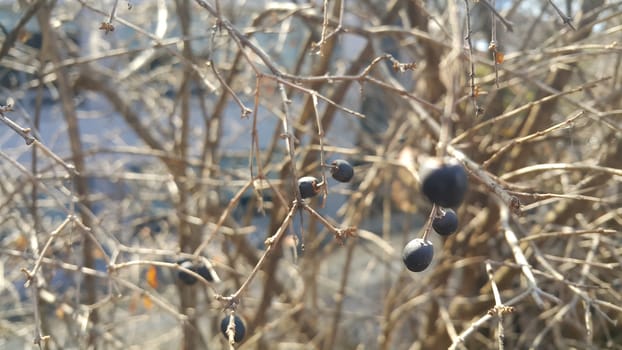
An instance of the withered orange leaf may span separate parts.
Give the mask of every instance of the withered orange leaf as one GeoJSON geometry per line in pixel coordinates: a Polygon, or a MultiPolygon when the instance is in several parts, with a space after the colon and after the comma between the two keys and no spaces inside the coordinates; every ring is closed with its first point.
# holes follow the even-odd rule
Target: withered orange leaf
{"type": "Polygon", "coordinates": [[[146,308],[144,309],[150,310],[153,306],[153,302],[151,298],[147,295],[143,295],[142,297],[143,305],[146,308]]]}
{"type": "Polygon", "coordinates": [[[62,306],[58,306],[55,310],[55,314],[58,319],[64,319],[65,315],[65,313],[62,306]]]}
{"type": "Polygon", "coordinates": [[[496,52],[495,57],[496,63],[498,64],[502,64],[504,61],[504,54],[501,52],[496,52]]]}
{"type": "Polygon", "coordinates": [[[147,283],[153,288],[156,289],[158,286],[158,279],[157,270],[156,266],[152,265],[150,265],[147,271],[146,276],[147,283]]]}

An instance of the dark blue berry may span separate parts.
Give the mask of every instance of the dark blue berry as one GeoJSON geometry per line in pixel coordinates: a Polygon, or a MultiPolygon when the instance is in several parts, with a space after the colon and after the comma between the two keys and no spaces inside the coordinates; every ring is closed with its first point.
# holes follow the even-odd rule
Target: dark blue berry
{"type": "Polygon", "coordinates": [[[423,180],[422,187],[422,191],[427,198],[434,203],[442,207],[449,208],[458,207],[463,201],[468,186],[467,173],[461,165],[446,165],[431,171],[423,180]]]}
{"type": "MultiPolygon", "coordinates": [[[[239,343],[244,339],[245,333],[245,327],[244,323],[240,317],[234,314],[235,333],[234,338],[235,343],[239,343]]],[[[222,334],[228,339],[227,331],[229,324],[230,320],[230,316],[227,316],[222,319],[220,326],[222,334]]]]}
{"type": "Polygon", "coordinates": [[[458,218],[454,210],[449,208],[447,209],[442,209],[441,215],[434,217],[432,224],[433,229],[439,234],[445,236],[449,235],[457,231],[458,225],[458,218]]]}
{"type": "MultiPolygon", "coordinates": [[[[188,285],[192,285],[196,283],[197,281],[196,277],[182,270],[178,270],[178,278],[184,283],[188,285]]],[[[183,267],[196,273],[194,264],[189,260],[182,260],[178,262],[178,264],[183,267]]]]}
{"type": "Polygon", "coordinates": [[[353,178],[354,172],[353,168],[351,164],[345,160],[340,159],[332,162],[330,170],[333,178],[340,182],[349,182],[353,178]]]}
{"type": "Polygon", "coordinates": [[[408,243],[404,248],[402,256],[405,266],[411,271],[416,272],[420,272],[426,269],[430,264],[432,260],[434,252],[433,246],[430,241],[425,241],[420,238],[415,238],[408,243]]]}
{"type": "Polygon", "coordinates": [[[314,196],[319,193],[319,189],[318,185],[319,181],[318,179],[312,176],[306,176],[298,179],[298,185],[300,193],[302,198],[309,198],[314,196]]]}
{"type": "Polygon", "coordinates": [[[205,279],[206,280],[213,283],[214,279],[209,269],[206,265],[202,264],[201,264],[195,268],[195,272],[205,279]]]}

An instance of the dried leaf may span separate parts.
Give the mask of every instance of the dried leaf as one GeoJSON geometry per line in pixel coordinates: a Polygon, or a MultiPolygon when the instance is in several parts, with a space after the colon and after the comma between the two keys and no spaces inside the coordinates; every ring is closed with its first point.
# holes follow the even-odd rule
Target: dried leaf
{"type": "Polygon", "coordinates": [[[142,299],[143,305],[146,308],[144,309],[151,310],[153,307],[153,302],[149,296],[147,295],[143,295],[142,299]]]}
{"type": "Polygon", "coordinates": [[[495,60],[497,64],[502,64],[504,61],[504,54],[501,52],[497,51],[495,54],[495,60]]]}
{"type": "Polygon", "coordinates": [[[58,319],[64,319],[65,313],[62,306],[58,306],[55,310],[55,314],[58,319]]]}
{"type": "Polygon", "coordinates": [[[106,34],[115,30],[115,28],[113,24],[108,22],[102,22],[99,28],[97,29],[103,30],[105,33],[106,34]]]}
{"type": "Polygon", "coordinates": [[[146,275],[146,278],[147,282],[152,288],[156,289],[158,286],[158,275],[156,266],[152,265],[148,268],[146,275]]]}

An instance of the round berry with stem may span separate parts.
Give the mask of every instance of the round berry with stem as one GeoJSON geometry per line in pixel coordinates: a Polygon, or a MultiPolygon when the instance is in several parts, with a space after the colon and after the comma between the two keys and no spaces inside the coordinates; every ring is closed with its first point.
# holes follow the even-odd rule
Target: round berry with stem
{"type": "Polygon", "coordinates": [[[330,165],[330,170],[332,177],[336,180],[340,182],[349,182],[353,178],[354,174],[354,170],[351,164],[347,161],[342,159],[334,160],[330,165]]]}
{"type": "Polygon", "coordinates": [[[232,329],[234,333],[234,342],[237,343],[241,342],[244,338],[246,329],[245,330],[245,325],[241,318],[237,315],[233,315],[233,323],[230,316],[226,316],[221,320],[220,327],[221,331],[225,338],[229,339],[227,331],[228,329],[232,329]]]}
{"type": "Polygon", "coordinates": [[[310,198],[316,195],[320,192],[320,181],[316,178],[312,176],[305,176],[298,179],[298,185],[300,193],[302,198],[310,198]]]}
{"type": "Polygon", "coordinates": [[[454,210],[450,208],[439,208],[437,211],[437,215],[433,218],[432,225],[433,229],[439,234],[443,236],[447,236],[457,231],[458,225],[458,218],[454,210]]]}
{"type": "Polygon", "coordinates": [[[422,186],[422,191],[427,198],[433,203],[445,208],[449,208],[458,207],[463,201],[468,185],[468,181],[466,172],[462,165],[457,164],[455,165],[443,165],[432,170],[423,177],[422,186]]]}
{"type": "Polygon", "coordinates": [[[429,241],[422,238],[415,238],[406,244],[403,251],[402,256],[405,266],[411,271],[416,272],[420,272],[426,269],[430,264],[433,258],[434,253],[433,244],[429,241]]]}

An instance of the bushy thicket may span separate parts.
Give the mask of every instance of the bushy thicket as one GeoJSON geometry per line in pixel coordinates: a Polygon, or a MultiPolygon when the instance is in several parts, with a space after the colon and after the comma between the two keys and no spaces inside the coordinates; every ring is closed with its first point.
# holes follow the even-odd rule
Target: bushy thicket
{"type": "Polygon", "coordinates": [[[367,1],[279,2],[183,0],[145,2],[84,0],[65,2],[34,0],[1,5],[0,79],[3,83],[0,134],[0,341],[10,349],[34,341],[41,348],[133,348],[358,349],[619,348],[622,313],[620,288],[622,143],[620,49],[621,3],[600,1],[367,1]],[[467,176],[467,188],[458,180],[459,197],[431,194],[448,188],[445,179],[428,191],[422,185],[431,167],[454,166],[467,176]],[[446,216],[459,222],[446,229],[437,221],[446,216]]]}

